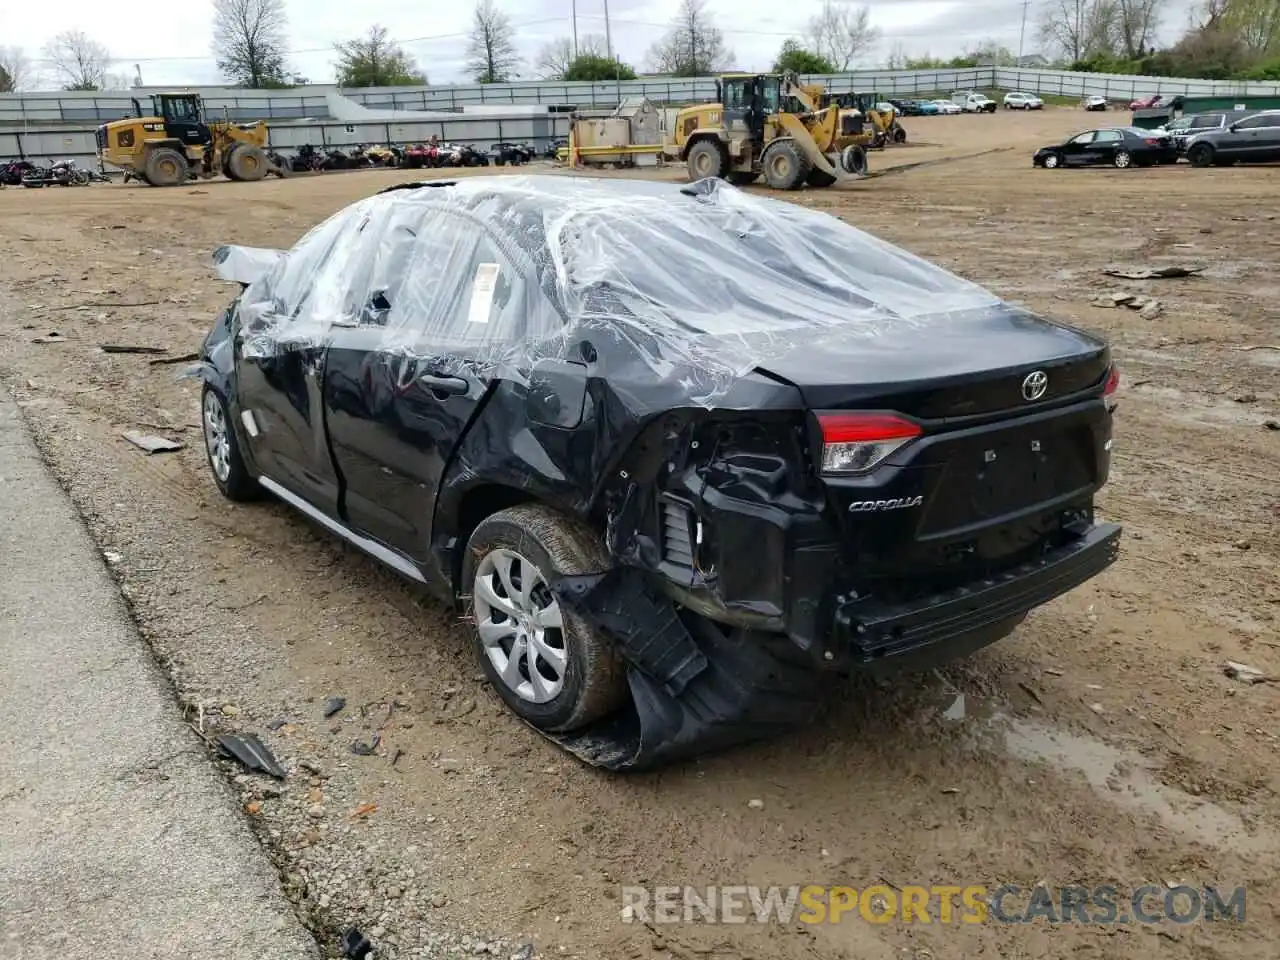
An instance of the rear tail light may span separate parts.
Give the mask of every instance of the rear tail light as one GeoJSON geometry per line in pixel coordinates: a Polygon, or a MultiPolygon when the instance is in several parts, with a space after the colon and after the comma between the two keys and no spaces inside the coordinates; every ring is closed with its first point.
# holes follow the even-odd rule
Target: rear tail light
{"type": "Polygon", "coordinates": [[[921,435],[922,431],[918,424],[892,414],[829,413],[817,415],[823,437],[822,460],[822,473],[832,475],[861,474],[872,469],[893,453],[921,435]]]}
{"type": "Polygon", "coordinates": [[[1108,397],[1115,393],[1118,388],[1120,381],[1120,373],[1117,365],[1112,364],[1108,372],[1108,376],[1104,388],[1103,396],[1108,397]]]}

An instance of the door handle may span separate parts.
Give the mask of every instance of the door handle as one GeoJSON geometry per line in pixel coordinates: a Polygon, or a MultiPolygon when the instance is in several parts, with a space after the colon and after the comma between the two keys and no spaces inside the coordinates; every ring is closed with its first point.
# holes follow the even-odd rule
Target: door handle
{"type": "Polygon", "coordinates": [[[417,378],[419,383],[433,392],[449,395],[465,395],[469,389],[468,381],[459,377],[445,376],[428,373],[424,373],[417,378]]]}

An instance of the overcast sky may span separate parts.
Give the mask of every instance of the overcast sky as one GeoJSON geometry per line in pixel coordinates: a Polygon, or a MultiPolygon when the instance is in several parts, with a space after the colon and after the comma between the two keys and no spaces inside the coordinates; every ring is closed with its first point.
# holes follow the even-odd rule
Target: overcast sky
{"type": "MultiPolygon", "coordinates": [[[[32,4],[0,0],[0,44],[22,46],[34,61],[51,34],[63,29],[79,29],[106,46],[117,60],[113,71],[131,76],[137,63],[147,85],[220,83],[209,45],[213,7],[197,1],[166,6],[164,16],[122,15],[120,6],[95,0],[60,0],[57,18],[36,16],[32,4]]],[[[314,83],[333,82],[333,42],[361,35],[374,21],[382,24],[418,61],[433,84],[466,80],[465,45],[471,14],[470,0],[446,4],[407,0],[354,3],[349,0],[286,0],[290,16],[290,65],[314,83]]],[[[873,20],[883,37],[862,66],[881,64],[898,43],[910,54],[955,55],[990,38],[1017,51],[1024,4],[1020,0],[869,0],[873,20]]],[[[768,69],[779,46],[789,36],[803,35],[806,19],[820,7],[820,0],[797,0],[782,5],[773,0],[709,0],[709,6],[740,69],[768,69]]],[[[622,59],[643,69],[649,46],[660,37],[680,0],[611,0],[609,7],[612,40],[622,59]]],[[[571,35],[573,0],[496,0],[512,19],[526,61],[520,77],[534,79],[536,53],[549,39],[571,35]]],[[[576,0],[578,34],[604,33],[604,0],[576,0]]],[[[1195,0],[1167,0],[1164,38],[1178,35],[1195,0]]],[[[1035,24],[1041,8],[1052,0],[1031,0],[1024,47],[1027,54],[1037,50],[1035,24]]]]}

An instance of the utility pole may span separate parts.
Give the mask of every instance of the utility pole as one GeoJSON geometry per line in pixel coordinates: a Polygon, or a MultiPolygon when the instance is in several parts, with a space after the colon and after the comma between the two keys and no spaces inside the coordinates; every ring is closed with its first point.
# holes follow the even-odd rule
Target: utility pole
{"type": "Polygon", "coordinates": [[[620,63],[615,59],[611,41],[611,32],[608,3],[608,0],[603,0],[606,34],[606,46],[608,58],[615,63],[615,81],[619,107],[621,104],[620,75],[620,63]]]}
{"type": "Polygon", "coordinates": [[[577,27],[576,0],[571,0],[571,8],[573,40],[573,54],[575,61],[578,56],[578,34],[577,27]]]}
{"type": "Polygon", "coordinates": [[[1022,59],[1024,52],[1024,47],[1025,33],[1028,11],[1031,4],[1031,0],[1022,0],[1022,14],[1020,34],[1018,50],[1018,61],[1017,66],[1021,66],[1022,59]]]}

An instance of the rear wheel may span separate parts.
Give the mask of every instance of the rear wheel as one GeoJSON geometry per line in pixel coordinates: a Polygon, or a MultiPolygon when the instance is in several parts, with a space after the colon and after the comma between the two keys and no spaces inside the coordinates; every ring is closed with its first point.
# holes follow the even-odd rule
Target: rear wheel
{"type": "Polygon", "coordinates": [[[163,187],[181,185],[185,183],[188,177],[189,167],[187,160],[181,153],[172,148],[161,147],[151,150],[147,155],[144,166],[144,178],[150,185],[163,187]]]}
{"type": "Polygon", "coordinates": [[[470,605],[476,629],[475,646],[481,667],[503,701],[520,717],[543,731],[568,731],[581,728],[615,710],[624,702],[627,692],[624,662],[609,639],[592,628],[550,589],[557,576],[599,573],[611,566],[598,533],[541,505],[524,505],[502,510],[483,521],[470,536],[464,560],[463,582],[471,593],[470,605]]]}
{"type": "Polygon", "coordinates": [[[810,165],[792,139],[780,139],[774,141],[766,150],[763,157],[763,171],[766,182],[772,188],[782,190],[797,190],[806,180],[810,171],[810,165]]]}
{"type": "Polygon", "coordinates": [[[724,150],[719,143],[709,140],[702,140],[697,142],[689,149],[686,159],[688,174],[691,180],[722,177],[728,164],[724,150]]]}
{"type": "Polygon", "coordinates": [[[892,134],[892,141],[897,144],[901,144],[907,142],[907,133],[903,127],[895,125],[892,134]]]}
{"type": "Polygon", "coordinates": [[[1123,150],[1118,150],[1114,156],[1113,160],[1113,164],[1116,168],[1123,169],[1129,168],[1133,163],[1131,154],[1127,151],[1123,150]]]}
{"type": "Polygon", "coordinates": [[[268,172],[269,162],[263,150],[255,144],[241,143],[229,152],[226,162],[227,168],[233,179],[244,181],[257,181],[263,179],[268,172]]]}

